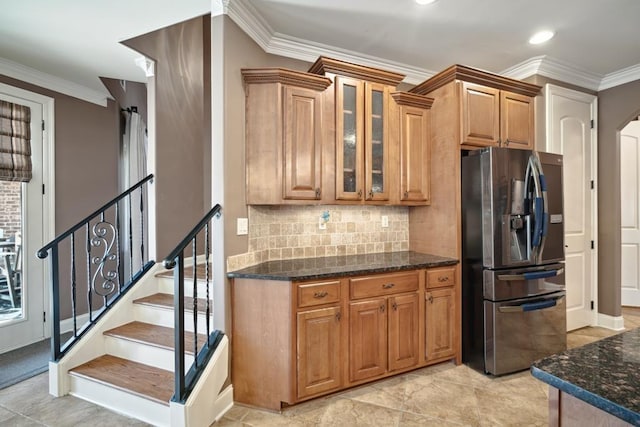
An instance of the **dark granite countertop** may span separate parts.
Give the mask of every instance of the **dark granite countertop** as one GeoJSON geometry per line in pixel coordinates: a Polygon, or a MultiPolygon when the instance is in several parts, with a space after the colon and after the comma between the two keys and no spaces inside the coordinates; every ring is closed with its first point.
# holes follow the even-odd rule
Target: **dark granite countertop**
{"type": "Polygon", "coordinates": [[[545,358],[534,363],[531,368],[532,375],[542,381],[560,390],[578,398],[633,425],[640,426],[640,328],[638,328],[545,358]]]}
{"type": "Polygon", "coordinates": [[[251,278],[269,280],[282,280],[291,281],[306,280],[354,275],[390,272],[433,267],[453,265],[458,263],[458,259],[407,251],[403,252],[382,253],[311,258],[306,258],[267,262],[235,271],[226,273],[229,278],[251,278]]]}

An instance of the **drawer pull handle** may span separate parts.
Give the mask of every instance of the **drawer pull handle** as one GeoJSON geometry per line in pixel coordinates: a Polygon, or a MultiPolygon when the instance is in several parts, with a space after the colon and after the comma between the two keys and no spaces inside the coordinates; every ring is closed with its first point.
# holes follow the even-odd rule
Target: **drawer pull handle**
{"type": "Polygon", "coordinates": [[[382,284],[383,289],[390,289],[394,287],[396,285],[393,283],[382,284]]]}
{"type": "Polygon", "coordinates": [[[448,276],[439,276],[438,278],[438,282],[448,282],[449,278],[448,276]]]}
{"type": "Polygon", "coordinates": [[[328,292],[326,291],[319,291],[314,293],[314,298],[323,298],[327,296],[328,294],[328,292]]]}

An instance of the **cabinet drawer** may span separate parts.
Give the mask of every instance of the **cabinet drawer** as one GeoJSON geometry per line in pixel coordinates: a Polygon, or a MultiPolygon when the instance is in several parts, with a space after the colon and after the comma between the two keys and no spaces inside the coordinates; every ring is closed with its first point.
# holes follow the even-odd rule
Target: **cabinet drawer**
{"type": "Polygon", "coordinates": [[[417,270],[413,271],[356,278],[349,279],[350,287],[350,293],[351,299],[357,299],[405,292],[416,291],[419,287],[419,277],[420,271],[417,270]]]}
{"type": "Polygon", "coordinates": [[[327,304],[340,302],[340,281],[327,281],[325,282],[303,283],[297,284],[298,308],[327,304]]]}
{"type": "Polygon", "coordinates": [[[456,283],[456,267],[449,267],[445,268],[441,268],[437,269],[427,270],[427,289],[434,288],[452,286],[456,283]]]}

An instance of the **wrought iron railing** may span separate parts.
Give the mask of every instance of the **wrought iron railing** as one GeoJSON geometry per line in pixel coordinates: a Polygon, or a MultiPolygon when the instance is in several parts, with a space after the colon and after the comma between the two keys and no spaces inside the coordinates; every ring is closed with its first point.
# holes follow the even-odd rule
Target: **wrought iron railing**
{"type": "Polygon", "coordinates": [[[52,359],[57,362],[97,321],[119,299],[154,265],[154,261],[148,259],[147,205],[148,187],[153,181],[153,174],[148,176],[107,203],[66,231],[38,251],[37,256],[42,259],[50,255],[51,294],[52,300],[52,330],[51,345],[52,359]],[[65,333],[70,329],[70,337],[62,344],[61,331],[61,318],[67,315],[65,333]],[[63,308],[61,298],[68,298],[63,308]],[[61,276],[66,276],[68,280],[61,281],[61,276]]]}
{"type": "Polygon", "coordinates": [[[175,368],[174,373],[174,394],[172,401],[185,403],[192,390],[210,358],[214,353],[224,334],[218,330],[212,331],[211,322],[211,315],[212,311],[210,294],[211,276],[211,224],[214,218],[220,218],[221,207],[217,203],[200,221],[165,259],[163,265],[169,270],[173,269],[174,287],[175,368]],[[192,316],[192,332],[186,330],[185,309],[185,254],[192,257],[193,262],[190,267],[192,279],[192,293],[193,297],[192,316]],[[205,287],[204,294],[200,300],[204,299],[205,329],[206,334],[204,340],[198,340],[198,311],[199,307],[198,283],[199,279],[205,287]],[[186,371],[185,360],[185,354],[188,350],[185,345],[185,334],[193,334],[193,346],[194,362],[186,371]],[[203,271],[198,271],[199,263],[203,271]]]}

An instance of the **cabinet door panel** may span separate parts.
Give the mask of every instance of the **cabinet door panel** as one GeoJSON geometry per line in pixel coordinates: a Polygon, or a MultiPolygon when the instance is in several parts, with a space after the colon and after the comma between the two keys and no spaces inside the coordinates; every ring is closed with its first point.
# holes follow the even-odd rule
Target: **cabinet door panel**
{"type": "Polygon", "coordinates": [[[297,397],[301,398],[338,388],[342,385],[341,376],[341,353],[340,326],[341,318],[339,306],[322,309],[302,312],[297,314],[297,352],[298,356],[297,365],[297,397]]]}
{"type": "Polygon", "coordinates": [[[455,292],[453,288],[442,288],[444,289],[434,290],[426,293],[426,306],[425,310],[426,320],[426,356],[427,360],[431,360],[455,355],[455,292]]]}
{"type": "Polygon", "coordinates": [[[418,343],[419,335],[419,295],[415,293],[413,294],[403,295],[389,298],[389,313],[388,317],[389,333],[388,339],[389,353],[389,371],[416,366],[419,359],[418,355],[419,351],[418,343]]]}
{"type": "Polygon", "coordinates": [[[285,128],[283,137],[284,169],[283,195],[285,199],[319,199],[321,195],[322,156],[321,117],[322,106],[320,93],[313,90],[295,87],[284,87],[284,104],[283,119],[285,128]]]}
{"type": "Polygon", "coordinates": [[[349,337],[349,364],[350,380],[354,382],[384,374],[387,366],[387,329],[386,298],[380,298],[350,304],[349,337]]]}
{"type": "Polygon", "coordinates": [[[365,82],[365,163],[365,182],[365,200],[389,200],[389,177],[388,173],[389,163],[388,124],[388,109],[389,89],[386,85],[365,82]]]}
{"type": "Polygon", "coordinates": [[[363,157],[363,128],[364,107],[363,82],[345,77],[337,76],[335,80],[336,102],[336,199],[343,200],[361,200],[363,195],[362,167],[363,157]]]}
{"type": "Polygon", "coordinates": [[[500,139],[500,91],[492,88],[466,82],[462,82],[462,128],[461,143],[465,144],[483,146],[495,146],[499,145],[500,139]]]}
{"type": "Polygon", "coordinates": [[[501,108],[501,137],[503,146],[514,148],[534,149],[535,130],[534,117],[534,100],[530,97],[509,92],[502,91],[500,104],[501,108]]]}
{"type": "Polygon", "coordinates": [[[400,106],[400,156],[401,180],[400,197],[402,201],[413,201],[428,202],[430,197],[430,154],[429,131],[429,110],[406,106],[400,106]]]}

